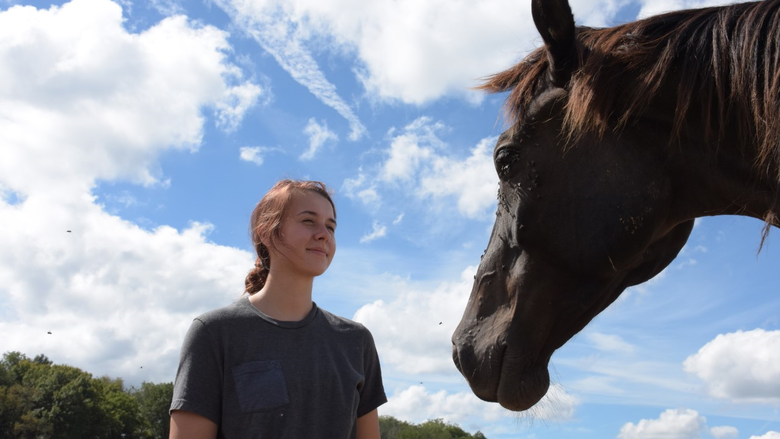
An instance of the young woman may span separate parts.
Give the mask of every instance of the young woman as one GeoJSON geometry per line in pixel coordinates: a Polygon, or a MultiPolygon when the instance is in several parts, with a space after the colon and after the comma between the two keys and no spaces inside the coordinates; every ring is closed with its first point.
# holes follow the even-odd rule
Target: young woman
{"type": "Polygon", "coordinates": [[[284,180],[277,183],[260,201],[251,216],[251,233],[257,256],[255,267],[246,278],[246,296],[226,307],[212,311],[195,318],[183,344],[171,408],[170,439],[233,438],[306,439],[379,439],[377,407],[387,401],[382,384],[380,366],[371,334],[362,325],[334,315],[318,307],[312,300],[313,279],[326,271],[335,253],[336,214],[334,204],[324,184],[317,182],[284,180]]]}

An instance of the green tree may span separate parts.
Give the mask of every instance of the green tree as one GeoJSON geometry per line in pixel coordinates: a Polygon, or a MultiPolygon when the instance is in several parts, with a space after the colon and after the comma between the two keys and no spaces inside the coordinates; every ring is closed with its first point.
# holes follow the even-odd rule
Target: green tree
{"type": "Polygon", "coordinates": [[[123,438],[127,439],[138,438],[143,438],[142,432],[146,429],[147,423],[142,414],[137,400],[125,390],[122,378],[112,379],[108,377],[102,377],[92,381],[98,393],[98,407],[100,412],[99,416],[101,420],[98,436],[102,438],[123,438]]]}
{"type": "Polygon", "coordinates": [[[169,433],[170,423],[169,409],[171,404],[173,393],[173,383],[164,383],[156,384],[147,382],[143,382],[140,388],[131,389],[131,393],[138,403],[141,415],[147,423],[144,431],[141,437],[152,439],[167,439],[169,433]]]}
{"type": "Polygon", "coordinates": [[[403,431],[409,429],[414,428],[412,425],[404,421],[402,421],[390,416],[380,416],[379,419],[380,435],[380,439],[395,439],[399,438],[403,431]]]}
{"type": "Polygon", "coordinates": [[[121,379],[93,378],[91,374],[74,367],[54,364],[44,355],[38,355],[32,360],[17,352],[5,353],[0,364],[0,437],[24,439],[80,439],[124,437],[128,439],[138,437],[146,423],[141,414],[137,400],[125,390],[121,379]]]}
{"type": "Polygon", "coordinates": [[[380,419],[380,435],[381,439],[486,439],[484,435],[479,431],[472,435],[466,432],[456,425],[444,422],[442,419],[433,419],[418,425],[411,424],[388,416],[382,416],[380,419]]]}
{"type": "MultiPolygon", "coordinates": [[[[24,359],[16,365],[22,386],[32,389],[32,409],[23,415],[24,422],[20,431],[30,432],[31,427],[40,429],[38,437],[49,438],[52,431],[56,433],[58,438],[69,439],[91,438],[98,435],[101,415],[98,403],[99,396],[91,375],[75,367],[32,362],[24,359]]],[[[24,437],[29,437],[26,432],[24,437]]]]}

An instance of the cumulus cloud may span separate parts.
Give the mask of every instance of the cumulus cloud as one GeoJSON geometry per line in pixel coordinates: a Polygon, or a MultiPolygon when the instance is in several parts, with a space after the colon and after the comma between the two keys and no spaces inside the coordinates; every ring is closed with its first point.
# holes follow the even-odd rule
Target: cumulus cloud
{"type": "MultiPolygon", "coordinates": [[[[352,198],[362,198],[356,195],[367,190],[376,195],[379,187],[386,191],[400,190],[407,194],[411,193],[420,201],[433,201],[426,204],[431,209],[439,208],[444,204],[451,204],[453,197],[458,212],[465,217],[473,219],[482,218],[494,206],[498,180],[492,162],[492,148],[496,138],[483,139],[471,151],[469,156],[464,158],[456,157],[449,147],[439,136],[449,129],[440,122],[434,122],[430,117],[421,117],[399,130],[390,130],[389,147],[383,152],[386,158],[381,164],[376,178],[372,180],[361,171],[358,177],[346,180],[344,184],[352,198]]],[[[376,200],[372,196],[369,201],[376,200]]]]}
{"type": "Polygon", "coordinates": [[[451,359],[451,337],[466,305],[476,267],[470,267],[463,272],[459,281],[452,283],[443,283],[431,291],[421,291],[401,280],[397,280],[397,290],[401,292],[392,303],[379,300],[360,308],[355,314],[354,318],[372,329],[383,362],[393,366],[398,371],[411,374],[428,373],[444,373],[456,371],[451,359]]]}
{"type": "Polygon", "coordinates": [[[194,315],[238,298],[243,290],[242,279],[254,260],[248,252],[208,242],[211,225],[196,223],[181,231],[165,226],[149,231],[105,212],[88,196],[66,203],[42,194],[32,194],[21,204],[13,205],[0,201],[0,239],[4,250],[0,254],[0,294],[5,314],[0,322],[4,350],[17,350],[32,355],[44,353],[55,361],[88,368],[91,373],[123,377],[131,382],[148,381],[171,381],[176,368],[177,355],[183,335],[194,315]]]}
{"type": "Polygon", "coordinates": [[[618,436],[619,439],[655,439],[659,438],[670,439],[698,439],[706,424],[706,417],[700,416],[697,411],[689,409],[668,409],[662,413],[658,419],[642,419],[636,424],[630,422],[622,426],[618,436]]]}
{"type": "Polygon", "coordinates": [[[323,122],[322,124],[318,123],[315,118],[311,118],[303,132],[309,136],[309,147],[307,151],[303,153],[300,157],[301,160],[309,160],[313,159],[319,150],[328,142],[334,142],[338,140],[338,136],[333,132],[328,129],[327,123],[323,122]]]}
{"type": "Polygon", "coordinates": [[[704,381],[708,392],[712,397],[742,401],[761,401],[777,403],[780,399],[780,336],[780,331],[766,331],[760,328],[750,331],[739,331],[732,333],[719,335],[700,349],[697,353],[688,357],[684,362],[684,370],[695,374],[704,381]]]}
{"type": "MultiPolygon", "coordinates": [[[[424,385],[415,385],[390,396],[386,405],[382,406],[382,413],[389,415],[408,422],[416,423],[435,418],[441,418],[446,422],[455,423],[464,427],[471,425],[484,425],[485,421],[495,421],[505,417],[517,417],[518,413],[509,411],[494,403],[487,403],[479,399],[470,392],[449,393],[443,390],[432,393],[428,392],[424,385]]],[[[569,420],[573,417],[576,407],[579,403],[576,398],[568,394],[559,385],[552,385],[547,395],[525,415],[530,419],[544,421],[560,422],[569,420]]]]}
{"type": "Polygon", "coordinates": [[[202,137],[203,109],[209,107],[215,110],[217,120],[226,130],[236,125],[263,90],[242,78],[241,70],[226,61],[227,33],[210,26],[195,26],[182,16],[169,17],[141,34],[130,34],[122,27],[122,7],[107,0],[75,0],[60,7],[41,10],[28,6],[14,6],[0,13],[0,137],[4,146],[0,152],[0,174],[5,184],[24,193],[54,189],[70,193],[85,193],[98,180],[129,179],[146,185],[160,183],[160,175],[154,163],[158,153],[164,149],[197,150],[202,137]]]}
{"type": "Polygon", "coordinates": [[[449,157],[438,157],[433,161],[430,172],[421,176],[419,193],[424,197],[442,198],[452,196],[456,198],[458,210],[468,218],[478,218],[494,205],[498,182],[493,165],[492,152],[496,139],[492,138],[482,139],[472,151],[470,156],[463,160],[453,159],[449,157]]]}
{"type": "Polygon", "coordinates": [[[45,10],[29,6],[14,6],[0,13],[0,223],[0,301],[3,305],[0,327],[6,350],[18,350],[31,355],[44,353],[55,361],[89,368],[91,373],[125,377],[130,383],[173,380],[180,343],[193,315],[237,298],[243,290],[242,279],[254,260],[247,252],[214,244],[207,238],[213,226],[196,222],[181,230],[163,226],[147,231],[106,211],[91,192],[97,182],[125,180],[148,185],[171,184],[160,174],[157,158],[164,150],[196,151],[200,145],[208,109],[221,129],[232,130],[264,91],[243,77],[242,70],[228,62],[228,34],[211,26],[195,25],[182,16],[168,17],[142,33],[129,33],[123,26],[121,6],[106,0],[78,0],[45,10]]]}
{"type": "Polygon", "coordinates": [[[421,117],[406,126],[401,134],[393,137],[390,146],[386,152],[387,158],[382,167],[380,178],[384,181],[389,182],[398,180],[409,181],[413,178],[423,164],[431,159],[434,155],[436,150],[443,148],[443,143],[437,136],[437,132],[444,130],[445,126],[440,122],[434,122],[428,117],[421,117]]]}
{"type": "Polygon", "coordinates": [[[739,433],[738,429],[734,427],[730,426],[718,426],[710,429],[710,434],[716,439],[735,439],[738,437],[739,433]]]}
{"type": "Polygon", "coordinates": [[[780,432],[770,431],[760,436],[753,435],[748,439],[780,439],[780,432]]]}
{"type": "Polygon", "coordinates": [[[618,439],[700,439],[702,433],[707,432],[716,439],[736,439],[739,434],[738,429],[732,426],[724,426],[708,427],[706,418],[693,409],[667,409],[656,419],[642,419],[636,424],[629,422],[622,427],[618,435],[618,439]]]}
{"type": "Polygon", "coordinates": [[[497,404],[490,404],[480,400],[470,392],[450,393],[443,390],[430,394],[423,385],[414,385],[388,398],[388,403],[382,406],[382,414],[394,417],[407,422],[418,423],[435,418],[440,418],[449,423],[455,423],[463,427],[467,426],[475,413],[479,413],[481,419],[492,421],[499,419],[509,413],[497,404]]]}

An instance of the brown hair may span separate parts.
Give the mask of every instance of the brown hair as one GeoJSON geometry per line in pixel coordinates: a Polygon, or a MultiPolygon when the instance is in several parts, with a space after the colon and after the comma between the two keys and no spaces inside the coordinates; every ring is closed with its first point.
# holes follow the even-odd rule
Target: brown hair
{"type": "Polygon", "coordinates": [[[245,292],[251,295],[262,289],[267,279],[271,264],[270,256],[267,248],[262,242],[262,237],[268,237],[275,247],[284,214],[293,194],[309,191],[317,193],[327,199],[333,208],[335,217],[336,209],[328,189],[324,183],[317,181],[304,181],[285,179],[277,182],[263,197],[252,212],[250,223],[250,234],[257,256],[254,269],[250,270],[245,280],[245,292]]]}

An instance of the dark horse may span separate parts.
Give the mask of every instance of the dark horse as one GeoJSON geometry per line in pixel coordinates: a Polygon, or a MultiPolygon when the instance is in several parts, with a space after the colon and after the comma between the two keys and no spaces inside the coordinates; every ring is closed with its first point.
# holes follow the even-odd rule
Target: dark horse
{"type": "Polygon", "coordinates": [[[745,215],[765,220],[764,239],[772,226],[779,226],[780,204],[780,0],[674,12],[610,28],[576,27],[567,0],[532,0],[532,14],[544,44],[512,68],[489,78],[482,88],[492,92],[510,91],[507,104],[513,126],[499,137],[493,156],[500,181],[497,215],[489,244],[479,267],[465,313],[453,336],[453,359],[477,396],[517,411],[528,409],[541,399],[549,387],[548,363],[551,355],[629,287],[647,281],[665,268],[685,245],[696,217],[727,214],[745,215]]]}

